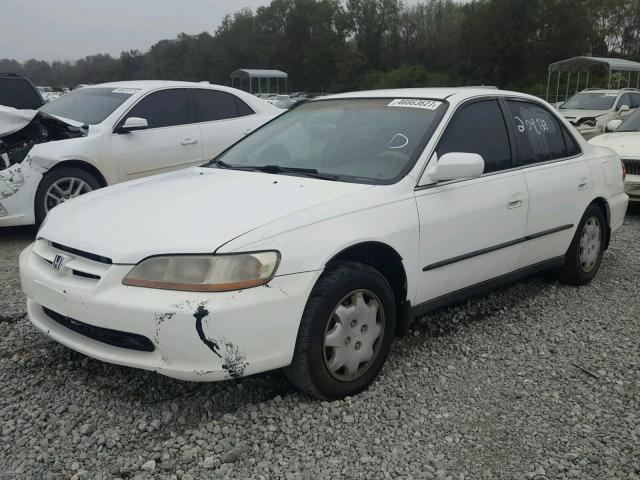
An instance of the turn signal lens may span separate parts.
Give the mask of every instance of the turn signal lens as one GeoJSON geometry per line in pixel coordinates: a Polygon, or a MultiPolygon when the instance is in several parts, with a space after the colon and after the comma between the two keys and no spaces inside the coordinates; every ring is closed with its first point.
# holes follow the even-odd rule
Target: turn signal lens
{"type": "Polygon", "coordinates": [[[201,255],[158,256],[144,260],[133,268],[122,281],[123,285],[159,289],[204,292],[219,292],[245,289],[267,284],[274,277],[281,255],[276,250],[250,253],[205,256],[201,255]]]}

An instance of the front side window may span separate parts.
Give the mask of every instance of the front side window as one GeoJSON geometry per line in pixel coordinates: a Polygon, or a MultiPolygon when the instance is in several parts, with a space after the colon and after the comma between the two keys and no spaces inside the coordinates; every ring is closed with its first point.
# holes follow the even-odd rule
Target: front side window
{"type": "Polygon", "coordinates": [[[135,90],[119,88],[86,87],[72,91],[41,107],[40,111],[52,115],[62,117],[90,125],[96,125],[103,121],[120,106],[135,93],[135,90]]]}
{"type": "Polygon", "coordinates": [[[640,107],[640,95],[638,94],[633,93],[631,94],[630,95],[630,108],[634,109],[640,107]]]}
{"type": "Polygon", "coordinates": [[[410,170],[442,117],[447,104],[443,101],[424,99],[381,99],[362,98],[358,99],[332,99],[308,102],[284,114],[262,127],[217,158],[211,165],[223,163],[229,168],[264,169],[269,168],[275,172],[275,167],[310,170],[337,180],[362,183],[386,184],[395,182],[410,170]]]}
{"type": "Polygon", "coordinates": [[[152,93],[148,95],[141,100],[131,109],[122,123],[128,118],[133,117],[143,118],[147,120],[149,128],[156,128],[174,126],[187,124],[192,122],[187,89],[169,89],[152,93]]]}
{"type": "Polygon", "coordinates": [[[231,94],[219,91],[206,89],[195,89],[194,92],[198,122],[204,122],[235,118],[255,113],[242,100],[231,94]]]}
{"type": "Polygon", "coordinates": [[[595,92],[591,92],[587,93],[583,92],[575,95],[561,105],[560,109],[562,110],[566,109],[589,110],[610,110],[613,106],[617,96],[617,93],[595,92]]]}
{"type": "Polygon", "coordinates": [[[507,129],[497,100],[493,99],[474,102],[464,106],[457,112],[447,128],[437,149],[437,153],[439,157],[447,153],[455,152],[474,153],[481,155],[485,163],[484,173],[489,173],[511,168],[512,164],[511,151],[507,129]]]}
{"type": "Polygon", "coordinates": [[[617,105],[617,109],[620,110],[621,107],[625,105],[629,107],[631,107],[632,101],[631,102],[631,97],[629,94],[625,94],[620,97],[620,98],[617,105]]]}
{"type": "Polygon", "coordinates": [[[558,159],[568,156],[562,127],[558,121],[550,112],[540,105],[528,102],[508,100],[506,102],[509,113],[509,120],[512,125],[515,136],[521,162],[525,165],[558,159]]]}

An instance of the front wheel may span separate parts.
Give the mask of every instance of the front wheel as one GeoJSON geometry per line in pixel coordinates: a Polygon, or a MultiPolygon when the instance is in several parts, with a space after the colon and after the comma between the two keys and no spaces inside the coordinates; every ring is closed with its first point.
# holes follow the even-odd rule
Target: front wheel
{"type": "Polygon", "coordinates": [[[589,283],[596,275],[600,267],[603,256],[606,236],[606,220],[602,210],[597,204],[591,204],[584,213],[565,258],[565,265],[556,272],[560,281],[573,285],[584,285],[589,283]]]}
{"type": "Polygon", "coordinates": [[[329,268],[317,282],[306,305],[300,326],[292,364],[285,370],[288,378],[299,389],[315,397],[330,400],[341,398],[361,392],[375,379],[387,359],[395,332],[395,304],[392,291],[387,281],[378,271],[367,265],[354,262],[345,262],[329,268]]]}
{"type": "Polygon", "coordinates": [[[36,193],[35,204],[35,212],[36,226],[40,225],[50,210],[56,206],[70,199],[100,188],[99,182],[89,173],[82,169],[75,167],[63,167],[49,172],[44,176],[39,185],[36,193]]]}

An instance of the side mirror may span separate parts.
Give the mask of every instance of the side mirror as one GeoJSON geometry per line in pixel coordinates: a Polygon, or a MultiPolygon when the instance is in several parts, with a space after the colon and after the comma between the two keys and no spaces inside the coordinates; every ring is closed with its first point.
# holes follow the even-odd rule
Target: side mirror
{"type": "Polygon", "coordinates": [[[629,105],[622,105],[617,109],[621,112],[626,112],[630,111],[630,109],[629,105]]]}
{"type": "Polygon", "coordinates": [[[606,132],[615,132],[620,125],[622,124],[622,120],[616,119],[610,121],[606,124],[605,131],[606,132]]]}
{"type": "Polygon", "coordinates": [[[453,152],[442,155],[439,159],[434,171],[429,174],[430,178],[438,182],[443,181],[462,179],[476,178],[481,176],[484,170],[485,165],[482,156],[472,153],[453,152]]]}
{"type": "Polygon", "coordinates": [[[143,130],[148,128],[148,123],[146,119],[137,117],[128,117],[125,121],[121,126],[117,128],[116,133],[127,133],[133,131],[139,130],[143,130]]]}

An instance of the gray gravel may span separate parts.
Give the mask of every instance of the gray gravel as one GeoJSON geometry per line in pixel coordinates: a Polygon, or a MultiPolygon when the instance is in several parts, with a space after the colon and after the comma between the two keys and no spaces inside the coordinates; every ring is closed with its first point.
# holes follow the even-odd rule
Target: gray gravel
{"type": "Polygon", "coordinates": [[[461,306],[442,310],[417,322],[408,338],[397,341],[382,375],[370,390],[354,398],[329,403],[315,401],[294,391],[279,372],[216,384],[190,384],[131,369],[104,364],[67,349],[41,336],[27,321],[17,275],[16,255],[30,240],[32,229],[0,230],[0,478],[145,479],[149,478],[334,479],[390,478],[395,479],[640,479],[640,321],[638,310],[640,279],[640,212],[635,211],[617,233],[596,280],[589,287],[571,288],[539,276],[461,306]]]}

